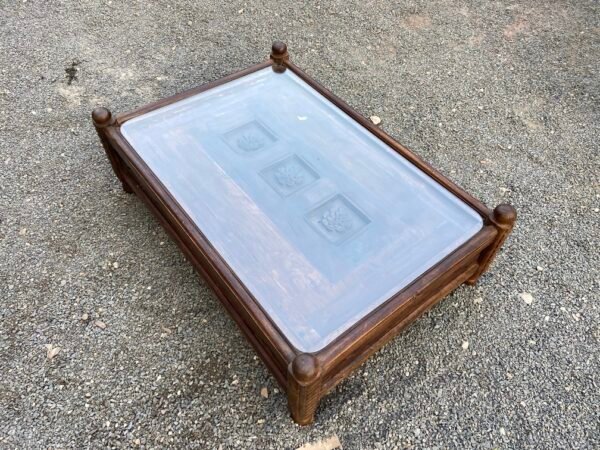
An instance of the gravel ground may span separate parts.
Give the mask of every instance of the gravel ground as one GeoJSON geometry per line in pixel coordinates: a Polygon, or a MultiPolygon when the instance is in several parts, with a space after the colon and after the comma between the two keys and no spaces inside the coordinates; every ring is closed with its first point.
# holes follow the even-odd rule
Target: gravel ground
{"type": "Polygon", "coordinates": [[[599,216],[599,8],[597,0],[527,1],[333,1],[329,2],[59,1],[0,1],[0,435],[0,448],[212,448],[292,449],[336,433],[345,449],[402,448],[600,448],[598,220],[599,216]],[[461,287],[370,360],[322,401],[314,427],[297,427],[288,416],[284,395],[206,286],[139,201],[121,191],[91,126],[90,110],[100,104],[121,112],[227,74],[264,59],[274,38],[287,40],[293,60],[364,114],[381,116],[383,128],[489,205],[510,201],[520,214],[517,228],[489,273],[474,287],[461,287]],[[523,301],[522,293],[531,293],[532,302],[523,301]]]}

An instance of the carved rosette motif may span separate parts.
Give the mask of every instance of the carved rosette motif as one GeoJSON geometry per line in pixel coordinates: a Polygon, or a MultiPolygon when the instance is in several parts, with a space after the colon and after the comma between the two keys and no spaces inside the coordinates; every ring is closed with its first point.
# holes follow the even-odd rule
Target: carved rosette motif
{"type": "Polygon", "coordinates": [[[320,222],[328,231],[332,232],[343,233],[349,230],[352,226],[352,221],[350,215],[340,207],[334,207],[324,212],[320,220],[320,222]]]}
{"type": "Polygon", "coordinates": [[[298,186],[304,183],[305,177],[300,167],[293,165],[285,165],[278,168],[275,173],[275,177],[278,183],[282,186],[290,188],[298,186]]]}
{"type": "Polygon", "coordinates": [[[278,193],[284,197],[291,195],[303,188],[307,187],[319,179],[318,173],[313,169],[301,158],[297,155],[293,154],[269,166],[261,171],[261,175],[270,186],[278,193]]]}
{"type": "Polygon", "coordinates": [[[247,133],[240,136],[237,140],[237,144],[240,149],[247,151],[255,151],[261,148],[264,144],[264,140],[259,136],[253,133],[247,133]]]}
{"type": "Polygon", "coordinates": [[[343,194],[338,194],[306,214],[306,218],[313,228],[331,242],[335,244],[341,243],[354,236],[372,221],[348,199],[343,194]]]}

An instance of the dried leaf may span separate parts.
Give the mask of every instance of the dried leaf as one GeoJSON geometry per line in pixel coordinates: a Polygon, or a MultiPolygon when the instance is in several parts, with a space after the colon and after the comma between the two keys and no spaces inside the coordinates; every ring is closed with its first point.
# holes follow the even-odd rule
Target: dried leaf
{"type": "Polygon", "coordinates": [[[302,446],[295,450],[333,450],[338,449],[342,450],[342,446],[340,441],[337,435],[333,433],[333,435],[318,441],[314,443],[309,443],[302,446]]]}
{"type": "Polygon", "coordinates": [[[60,352],[61,348],[59,347],[55,347],[51,344],[46,344],[47,355],[47,359],[51,360],[60,352]]]}

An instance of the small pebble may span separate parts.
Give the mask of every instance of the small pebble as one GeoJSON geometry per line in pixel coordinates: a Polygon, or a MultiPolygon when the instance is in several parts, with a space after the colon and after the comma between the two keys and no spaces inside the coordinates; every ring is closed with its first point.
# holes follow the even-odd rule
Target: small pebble
{"type": "Polygon", "coordinates": [[[530,293],[524,292],[520,294],[521,299],[528,305],[531,305],[533,302],[533,297],[530,293]]]}
{"type": "Polygon", "coordinates": [[[381,123],[381,118],[377,116],[373,115],[375,116],[371,116],[370,119],[373,124],[378,125],[381,123]]]}

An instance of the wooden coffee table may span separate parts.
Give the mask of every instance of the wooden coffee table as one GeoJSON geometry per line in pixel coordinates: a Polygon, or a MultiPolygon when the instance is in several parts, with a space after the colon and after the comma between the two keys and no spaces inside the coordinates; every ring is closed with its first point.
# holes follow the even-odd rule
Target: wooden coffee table
{"type": "Polygon", "coordinates": [[[287,394],[293,420],[301,424],[312,423],[320,398],[403,328],[462,283],[474,284],[487,268],[515,223],[516,213],[510,205],[498,205],[493,212],[368,121],[290,62],[285,44],[276,41],[269,60],[219,80],[114,117],[106,108],[96,108],[91,115],[111,164],[124,189],[143,200],[216,294],[287,394]]]}

